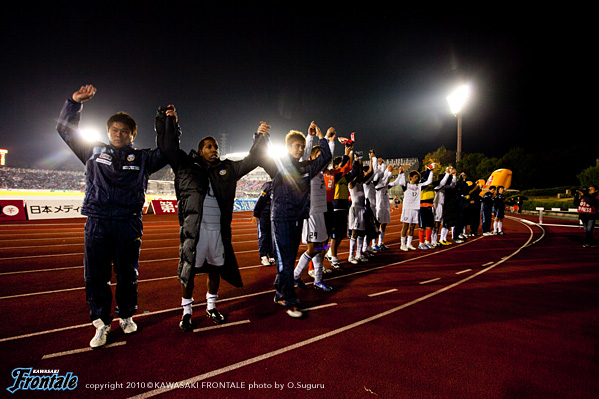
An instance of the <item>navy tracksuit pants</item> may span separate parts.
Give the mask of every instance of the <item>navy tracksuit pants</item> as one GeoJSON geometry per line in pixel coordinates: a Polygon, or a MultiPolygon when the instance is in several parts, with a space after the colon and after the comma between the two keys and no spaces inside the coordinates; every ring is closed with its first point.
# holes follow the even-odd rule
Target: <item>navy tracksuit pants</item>
{"type": "Polygon", "coordinates": [[[492,216],[492,206],[483,204],[481,208],[481,212],[482,232],[486,233],[490,232],[491,228],[492,216]]]}
{"type": "Polygon", "coordinates": [[[270,214],[266,216],[259,217],[258,224],[258,236],[259,256],[261,257],[265,256],[270,257],[274,257],[272,247],[273,243],[272,240],[272,236],[270,214]]]}
{"type": "Polygon", "coordinates": [[[279,221],[273,220],[272,224],[273,246],[275,250],[275,256],[277,268],[277,274],[274,285],[275,289],[275,301],[285,300],[286,309],[297,305],[297,298],[294,286],[294,274],[295,262],[301,239],[303,221],[279,221]]]}
{"type": "Polygon", "coordinates": [[[113,266],[116,277],[115,297],[117,305],[115,311],[120,318],[129,318],[137,311],[137,286],[139,257],[141,245],[142,227],[142,221],[138,216],[127,219],[111,219],[88,217],[85,226],[85,248],[84,267],[86,296],[90,311],[91,321],[100,318],[107,324],[111,323],[112,293],[110,284],[113,266]]]}

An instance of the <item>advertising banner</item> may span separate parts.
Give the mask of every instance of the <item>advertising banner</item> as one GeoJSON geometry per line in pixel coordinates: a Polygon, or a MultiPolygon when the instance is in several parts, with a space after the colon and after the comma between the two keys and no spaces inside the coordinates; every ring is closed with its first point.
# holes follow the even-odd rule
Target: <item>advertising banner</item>
{"type": "Polygon", "coordinates": [[[254,208],[257,201],[257,198],[237,198],[234,203],[234,207],[233,211],[253,211],[254,208]]]}
{"type": "Polygon", "coordinates": [[[51,219],[71,218],[86,217],[80,214],[83,201],[83,198],[79,199],[34,199],[26,201],[26,205],[28,220],[51,219]]]}
{"type": "Polygon", "coordinates": [[[26,214],[24,205],[24,201],[20,200],[0,200],[0,222],[12,220],[26,220],[26,214]]]}
{"type": "Polygon", "coordinates": [[[148,209],[148,213],[152,212],[155,214],[176,214],[178,209],[178,204],[177,200],[150,200],[151,208],[152,209],[148,209]]]}

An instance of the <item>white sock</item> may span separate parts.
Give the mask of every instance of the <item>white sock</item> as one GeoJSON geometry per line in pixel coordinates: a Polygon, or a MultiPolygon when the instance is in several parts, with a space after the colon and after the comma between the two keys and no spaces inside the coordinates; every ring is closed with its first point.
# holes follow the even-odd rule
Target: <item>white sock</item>
{"type": "Polygon", "coordinates": [[[379,246],[384,244],[384,240],[385,232],[381,230],[379,234],[378,243],[379,246]]]}
{"type": "Polygon", "coordinates": [[[436,245],[438,241],[437,242],[438,237],[438,233],[437,229],[433,230],[433,231],[431,235],[431,241],[433,245],[436,245]]]}
{"type": "Polygon", "coordinates": [[[192,305],[194,301],[193,297],[189,299],[185,298],[182,298],[181,306],[183,307],[183,314],[192,314],[192,305]]]}
{"type": "Polygon", "coordinates": [[[356,239],[354,238],[350,238],[349,251],[349,257],[352,258],[354,254],[356,245],[356,239]]]}
{"type": "Polygon", "coordinates": [[[498,230],[498,222],[496,221],[494,221],[493,226],[493,231],[496,233],[498,230]]]}
{"type": "Polygon", "coordinates": [[[362,252],[366,252],[368,249],[368,241],[366,237],[363,237],[363,239],[362,252]]]}
{"type": "Polygon", "coordinates": [[[297,265],[294,270],[294,278],[295,280],[299,279],[304,270],[309,264],[313,259],[307,252],[304,252],[300,258],[297,265]]]}
{"type": "Polygon", "coordinates": [[[442,242],[445,242],[447,240],[448,230],[446,227],[442,227],[441,232],[441,234],[440,238],[442,242]]]}
{"type": "Polygon", "coordinates": [[[215,308],[216,306],[216,300],[218,299],[218,295],[216,294],[212,294],[208,293],[206,294],[207,306],[207,310],[211,310],[215,308]]]}
{"type": "Polygon", "coordinates": [[[322,281],[323,271],[323,267],[322,258],[320,253],[319,253],[313,257],[312,260],[314,267],[315,276],[314,278],[314,282],[317,283],[322,281]]]}
{"type": "Polygon", "coordinates": [[[358,258],[361,256],[362,252],[363,242],[365,241],[364,238],[365,237],[358,237],[357,239],[357,243],[356,258],[358,258]]]}
{"type": "Polygon", "coordinates": [[[409,247],[411,245],[413,238],[413,236],[407,236],[407,244],[405,244],[409,247]]]}
{"type": "Polygon", "coordinates": [[[499,232],[502,232],[502,224],[504,224],[500,221],[498,222],[497,223],[497,227],[499,232]]]}
{"type": "Polygon", "coordinates": [[[405,246],[406,244],[406,237],[403,237],[402,235],[401,240],[401,246],[405,246]]]}

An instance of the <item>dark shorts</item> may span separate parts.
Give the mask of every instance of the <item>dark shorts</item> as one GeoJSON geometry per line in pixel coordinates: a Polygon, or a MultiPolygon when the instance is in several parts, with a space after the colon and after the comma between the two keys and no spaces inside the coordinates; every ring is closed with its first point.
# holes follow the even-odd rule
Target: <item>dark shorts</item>
{"type": "Polygon", "coordinates": [[[347,237],[348,219],[348,210],[335,210],[333,213],[333,223],[332,230],[329,236],[334,239],[342,239],[347,237]]]}
{"type": "Polygon", "coordinates": [[[421,207],[419,213],[419,227],[422,228],[430,228],[434,227],[434,220],[433,207],[421,207]]]}

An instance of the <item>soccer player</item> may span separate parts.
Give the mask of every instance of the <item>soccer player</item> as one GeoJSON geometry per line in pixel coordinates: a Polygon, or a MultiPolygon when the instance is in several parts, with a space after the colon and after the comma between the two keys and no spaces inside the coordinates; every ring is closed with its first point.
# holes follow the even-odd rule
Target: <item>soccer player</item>
{"type": "Polygon", "coordinates": [[[438,186],[434,187],[435,195],[433,202],[434,226],[431,237],[431,243],[434,248],[443,245],[440,243],[445,241],[447,237],[443,235],[445,232],[442,228],[443,212],[445,200],[445,189],[454,187],[456,182],[455,177],[455,169],[447,166],[444,176],[438,186]]]}
{"type": "Polygon", "coordinates": [[[89,344],[93,349],[105,345],[111,328],[112,293],[110,283],[113,267],[117,281],[115,293],[120,326],[126,334],[137,332],[137,326],[132,317],[137,309],[137,295],[138,267],[142,233],[142,213],[149,176],[167,165],[159,150],[137,149],[132,146],[137,133],[137,125],[134,119],[126,113],[120,112],[110,117],[106,123],[109,145],[100,142],[90,143],[84,140],[77,130],[81,116],[82,104],[95,97],[96,89],[93,85],[84,85],[64,103],[57,125],[58,133],[85,166],[86,184],[85,196],[81,213],[87,216],[85,227],[85,244],[84,267],[86,298],[90,309],[90,317],[96,332],[89,344]]]}
{"type": "Polygon", "coordinates": [[[254,207],[252,220],[257,223],[259,255],[263,266],[270,266],[274,261],[274,252],[272,248],[271,219],[270,221],[271,195],[271,188],[272,182],[268,181],[262,185],[261,193],[254,207]]]}
{"type": "Polygon", "coordinates": [[[482,228],[483,236],[489,236],[494,234],[491,231],[492,214],[493,206],[493,201],[496,191],[496,186],[491,186],[488,191],[484,193],[481,199],[481,214],[482,228]]]}
{"type": "Polygon", "coordinates": [[[304,153],[306,142],[304,134],[298,131],[292,130],[286,136],[285,142],[288,153],[277,160],[271,159],[262,165],[265,170],[272,178],[272,194],[271,212],[272,230],[277,270],[277,274],[274,285],[276,293],[274,298],[275,302],[285,307],[287,314],[295,319],[304,316],[299,307],[294,285],[294,271],[295,261],[300,243],[304,220],[309,218],[310,187],[312,179],[327,166],[331,159],[331,155],[327,141],[318,128],[315,134],[319,137],[320,154],[312,160],[306,162],[300,161],[304,153]]]}
{"type": "Polygon", "coordinates": [[[175,115],[171,115],[171,107],[158,110],[155,122],[158,146],[168,160],[175,175],[175,187],[177,195],[180,230],[180,258],[178,270],[178,277],[181,283],[181,289],[183,313],[179,326],[185,332],[192,331],[192,314],[194,278],[198,273],[207,273],[206,316],[216,324],[225,323],[225,316],[220,313],[216,307],[221,278],[238,288],[243,285],[231,241],[231,225],[236,186],[239,179],[254,169],[266,156],[266,140],[270,127],[262,121],[254,136],[254,142],[247,156],[240,161],[220,160],[218,143],[213,137],[208,136],[199,141],[197,151],[193,150],[187,153],[180,149],[179,137],[181,132],[175,115]]]}
{"type": "MultiPolygon", "coordinates": [[[[387,224],[391,222],[390,215],[390,204],[389,200],[388,189],[399,184],[401,180],[397,179],[390,183],[389,181],[392,176],[393,166],[389,164],[380,178],[375,188],[376,190],[376,218],[379,223],[379,232],[378,243],[374,250],[379,250],[383,251],[388,249],[388,247],[384,245],[384,238],[387,224]]],[[[400,174],[404,170],[400,168],[400,174]]],[[[380,158],[377,161],[383,162],[380,158]]]]}
{"type": "Polygon", "coordinates": [[[398,180],[404,192],[404,196],[401,219],[403,223],[401,235],[401,251],[415,250],[416,248],[411,245],[415,227],[419,222],[420,200],[422,187],[432,184],[433,174],[429,172],[426,181],[419,183],[421,176],[419,172],[412,170],[409,174],[408,182],[405,181],[405,174],[401,167],[398,180]]]}
{"type": "MultiPolygon", "coordinates": [[[[325,221],[325,213],[327,210],[327,196],[324,179],[324,173],[321,169],[310,181],[310,201],[309,218],[304,220],[302,232],[302,242],[307,244],[307,250],[301,255],[294,272],[294,277],[295,283],[298,287],[305,288],[305,284],[301,280],[301,275],[303,271],[311,262],[314,266],[314,287],[328,292],[333,289],[322,282],[324,250],[329,238],[325,221]]],[[[304,155],[301,160],[315,160],[322,153],[320,145],[314,145],[314,139],[320,130],[313,121],[309,128],[304,155]]],[[[331,143],[335,141],[330,139],[330,134],[327,134],[329,151],[332,153],[331,148],[331,143]]]]}
{"type": "Polygon", "coordinates": [[[368,262],[368,255],[363,250],[363,243],[366,239],[366,232],[367,226],[366,213],[367,207],[363,181],[371,177],[372,171],[372,164],[366,172],[363,171],[362,162],[362,153],[358,151],[355,155],[358,162],[356,163],[357,171],[356,177],[347,184],[350,191],[351,199],[351,206],[349,211],[348,226],[351,232],[348,261],[353,264],[363,263],[368,262]]]}
{"type": "Polygon", "coordinates": [[[330,247],[325,257],[331,264],[333,268],[338,271],[343,271],[337,255],[339,247],[343,239],[347,237],[348,217],[349,209],[350,205],[349,196],[348,182],[355,178],[356,174],[353,150],[353,144],[345,144],[345,155],[342,157],[335,157],[333,160],[333,167],[325,172],[325,182],[327,182],[327,191],[331,190],[333,194],[332,204],[333,210],[332,224],[330,237],[330,247]]]}
{"type": "Polygon", "coordinates": [[[497,235],[504,235],[503,228],[502,229],[505,210],[505,204],[504,187],[502,186],[497,187],[497,192],[493,200],[493,209],[495,216],[493,228],[493,233],[497,235]]]}

